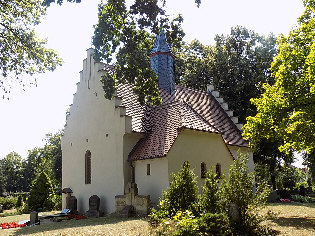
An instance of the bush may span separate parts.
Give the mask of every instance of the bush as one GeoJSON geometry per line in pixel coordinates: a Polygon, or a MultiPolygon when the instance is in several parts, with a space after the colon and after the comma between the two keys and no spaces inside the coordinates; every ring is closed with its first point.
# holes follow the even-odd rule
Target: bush
{"type": "Polygon", "coordinates": [[[165,214],[171,217],[173,216],[179,211],[193,210],[195,204],[196,204],[198,197],[198,190],[195,173],[190,169],[190,164],[187,162],[185,162],[182,169],[176,174],[172,174],[172,181],[170,182],[170,186],[167,191],[162,193],[162,197],[159,206],[160,213],[158,214],[165,215],[165,214]]]}
{"type": "Polygon", "coordinates": [[[260,183],[255,192],[254,177],[253,173],[249,172],[247,166],[248,158],[245,156],[239,154],[238,157],[230,167],[229,172],[228,180],[222,184],[223,196],[222,196],[224,208],[228,213],[229,209],[229,205],[233,203],[237,205],[239,212],[239,220],[236,222],[232,222],[232,224],[236,229],[246,229],[250,231],[253,228],[257,227],[259,223],[259,217],[255,215],[254,210],[265,205],[268,196],[271,190],[265,182],[260,183]]]}
{"type": "Polygon", "coordinates": [[[35,180],[31,188],[30,193],[28,200],[28,204],[29,210],[33,211],[35,210],[37,211],[41,209],[46,210],[51,210],[53,209],[55,205],[54,201],[55,197],[54,191],[50,180],[48,176],[45,172],[42,172],[35,180]]]}
{"type": "Polygon", "coordinates": [[[16,208],[17,206],[17,208],[22,206],[23,204],[23,199],[22,195],[19,195],[17,199],[16,208]]]}
{"type": "Polygon", "coordinates": [[[196,219],[192,212],[187,210],[183,212],[179,210],[173,218],[174,223],[175,227],[175,231],[171,234],[174,235],[179,235],[177,236],[185,235],[190,236],[197,235],[198,231],[199,231],[198,226],[198,219],[196,219]]]}
{"type": "Polygon", "coordinates": [[[16,198],[12,196],[8,196],[6,197],[0,197],[0,205],[3,205],[3,209],[6,210],[7,210],[11,209],[15,207],[17,202],[17,198],[16,198]]]}
{"type": "Polygon", "coordinates": [[[62,208],[62,196],[60,195],[55,195],[54,204],[55,204],[54,209],[55,210],[61,210],[62,208]]]}
{"type": "Polygon", "coordinates": [[[219,202],[220,198],[220,193],[218,185],[218,179],[216,173],[212,170],[211,170],[206,173],[206,177],[204,186],[203,187],[203,193],[200,200],[200,208],[201,212],[205,213],[209,212],[210,213],[216,213],[220,212],[219,202]]]}
{"type": "Polygon", "coordinates": [[[254,175],[248,171],[247,166],[248,159],[240,154],[230,167],[228,179],[223,181],[221,185],[218,184],[218,180],[214,171],[212,170],[206,174],[206,178],[202,196],[198,196],[197,192],[198,190],[194,174],[189,168],[189,164],[185,163],[183,167],[176,175],[172,175],[172,181],[167,192],[163,192],[159,210],[153,210],[150,216],[150,221],[152,225],[160,225],[160,234],[167,235],[266,235],[270,231],[267,227],[258,225],[263,219],[255,213],[258,208],[265,206],[266,201],[271,189],[263,182],[257,186],[256,193],[254,190],[254,175]],[[239,216],[233,219],[229,214],[229,210],[231,203],[235,204],[239,216]]]}
{"type": "Polygon", "coordinates": [[[206,213],[201,215],[200,219],[198,220],[198,224],[199,232],[203,235],[231,235],[231,230],[228,216],[224,213],[206,213]]]}

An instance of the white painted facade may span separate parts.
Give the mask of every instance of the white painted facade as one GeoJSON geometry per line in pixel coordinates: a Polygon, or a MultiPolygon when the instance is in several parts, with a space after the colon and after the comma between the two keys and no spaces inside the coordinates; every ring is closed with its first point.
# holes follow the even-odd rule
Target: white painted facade
{"type": "Polygon", "coordinates": [[[115,100],[104,99],[104,92],[100,80],[104,66],[103,64],[94,62],[92,54],[94,50],[90,49],[87,52],[87,58],[83,62],[83,70],[80,74],[80,81],[77,85],[77,92],[74,96],[73,104],[70,107],[70,113],[67,117],[67,122],[62,140],[62,184],[63,188],[71,188],[74,196],[78,199],[78,212],[86,212],[88,209],[89,196],[96,195],[100,196],[100,209],[105,212],[109,213],[115,211],[115,196],[124,194],[124,188],[126,181],[130,180],[130,173],[128,163],[126,159],[133,146],[135,141],[128,145],[124,149],[124,140],[130,140],[123,135],[131,132],[131,117],[125,116],[123,108],[115,107],[115,100]],[[85,184],[85,154],[88,149],[91,153],[91,184],[85,184]]]}

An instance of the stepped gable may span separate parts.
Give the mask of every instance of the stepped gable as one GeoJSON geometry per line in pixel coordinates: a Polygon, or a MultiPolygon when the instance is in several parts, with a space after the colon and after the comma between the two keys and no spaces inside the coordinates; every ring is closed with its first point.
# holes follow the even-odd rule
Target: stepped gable
{"type": "Polygon", "coordinates": [[[145,106],[140,105],[135,94],[134,94],[132,90],[132,86],[127,84],[119,84],[117,88],[117,97],[121,98],[122,100],[120,104],[126,108],[126,115],[132,117],[132,131],[137,132],[145,132],[144,125],[142,121],[144,116],[145,110],[145,106]]]}

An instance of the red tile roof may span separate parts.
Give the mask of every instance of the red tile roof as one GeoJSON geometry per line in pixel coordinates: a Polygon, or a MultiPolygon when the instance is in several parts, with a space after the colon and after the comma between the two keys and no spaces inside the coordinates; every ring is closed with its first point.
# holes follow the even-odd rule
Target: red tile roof
{"type": "Polygon", "coordinates": [[[121,97],[122,101],[121,105],[126,107],[126,115],[132,116],[132,130],[135,132],[146,132],[145,138],[141,139],[130,154],[131,160],[136,160],[160,157],[166,156],[171,147],[180,133],[184,128],[208,132],[221,134],[226,144],[240,146],[247,146],[247,142],[242,139],[241,132],[233,122],[217,100],[211,94],[177,85],[176,86],[176,91],[172,96],[161,88],[161,95],[163,102],[161,106],[153,106],[149,104],[141,106],[133,92],[131,85],[119,85],[116,96],[121,97]]]}

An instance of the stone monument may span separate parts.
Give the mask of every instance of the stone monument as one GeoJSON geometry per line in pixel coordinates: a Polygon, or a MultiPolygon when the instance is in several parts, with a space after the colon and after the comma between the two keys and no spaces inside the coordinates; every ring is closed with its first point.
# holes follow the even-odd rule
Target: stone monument
{"type": "Polygon", "coordinates": [[[100,198],[96,195],[94,195],[89,198],[89,210],[87,212],[87,216],[90,217],[99,217],[100,215],[99,207],[100,205],[100,198]]]}

